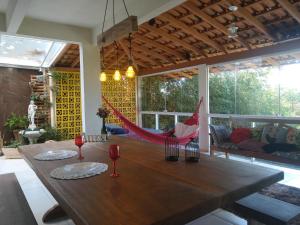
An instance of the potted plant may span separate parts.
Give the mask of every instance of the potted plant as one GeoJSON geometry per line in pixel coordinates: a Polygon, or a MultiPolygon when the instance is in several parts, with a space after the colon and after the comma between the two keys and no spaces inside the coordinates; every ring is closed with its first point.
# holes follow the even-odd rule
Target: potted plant
{"type": "Polygon", "coordinates": [[[101,118],[102,118],[103,123],[102,124],[101,134],[105,136],[106,139],[107,137],[107,131],[106,127],[105,120],[109,115],[110,111],[108,109],[104,108],[98,108],[98,110],[96,114],[98,116],[101,118]]]}
{"type": "Polygon", "coordinates": [[[20,130],[25,129],[28,125],[28,121],[26,116],[21,116],[17,115],[14,113],[12,113],[8,118],[5,123],[5,127],[10,131],[12,131],[15,139],[16,140],[20,142],[22,141],[19,132],[20,130]]]}

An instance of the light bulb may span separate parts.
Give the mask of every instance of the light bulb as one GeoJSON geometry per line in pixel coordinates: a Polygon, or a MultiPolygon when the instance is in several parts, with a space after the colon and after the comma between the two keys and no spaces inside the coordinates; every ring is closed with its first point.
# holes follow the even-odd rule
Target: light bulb
{"type": "Polygon", "coordinates": [[[121,75],[119,70],[116,70],[113,76],[113,79],[116,81],[120,81],[121,79],[121,75]]]}
{"type": "Polygon", "coordinates": [[[105,82],[107,79],[106,73],[103,71],[102,71],[99,77],[99,79],[101,82],[105,82]]]}
{"type": "Polygon", "coordinates": [[[126,74],[127,77],[129,78],[133,78],[135,76],[135,72],[133,66],[130,65],[127,69],[126,74]]]}

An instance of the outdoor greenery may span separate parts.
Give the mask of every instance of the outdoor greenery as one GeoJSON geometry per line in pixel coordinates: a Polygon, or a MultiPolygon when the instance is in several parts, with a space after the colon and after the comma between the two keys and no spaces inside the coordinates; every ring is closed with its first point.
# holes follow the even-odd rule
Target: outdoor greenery
{"type": "MultiPolygon", "coordinates": [[[[142,83],[142,111],[157,111],[180,112],[193,112],[197,103],[199,98],[198,89],[198,76],[195,76],[191,79],[166,79],[160,76],[149,77],[143,78],[142,83]],[[165,98],[166,100],[166,106],[165,103],[165,98]]],[[[170,129],[174,127],[174,116],[160,116],[160,129],[165,130],[170,129]]],[[[143,127],[151,128],[155,128],[155,119],[154,115],[144,115],[143,118],[143,127]]]]}
{"type": "MultiPolygon", "coordinates": [[[[254,115],[270,115],[293,116],[300,116],[300,89],[286,87],[275,82],[278,78],[270,66],[265,68],[239,70],[223,72],[209,75],[209,93],[210,113],[227,114],[254,115]]],[[[198,77],[194,75],[192,79],[166,79],[161,76],[143,77],[141,86],[142,92],[142,111],[193,112],[198,100],[198,77]],[[166,100],[166,108],[165,105],[165,98],[166,100]]],[[[174,116],[160,116],[160,128],[165,130],[174,127],[174,116]]],[[[151,128],[155,128],[155,115],[143,115],[143,127],[151,128]]],[[[284,74],[279,75],[284,77],[284,74]]]]}
{"type": "Polygon", "coordinates": [[[261,68],[256,70],[251,69],[234,72],[232,71],[215,74],[210,74],[209,85],[210,113],[232,114],[249,115],[270,115],[293,116],[300,115],[300,89],[283,88],[279,85],[270,85],[270,78],[275,79],[277,78],[271,74],[271,68],[261,68]]]}
{"type": "Polygon", "coordinates": [[[62,136],[58,131],[57,129],[53,128],[49,125],[47,125],[42,128],[45,129],[46,132],[38,139],[38,143],[44,143],[46,141],[51,140],[56,141],[60,141],[62,140],[62,136]]]}
{"type": "Polygon", "coordinates": [[[16,130],[24,129],[26,128],[28,124],[28,121],[26,117],[27,116],[23,116],[17,115],[14,113],[12,113],[8,118],[5,123],[5,127],[11,131],[16,130]]]}

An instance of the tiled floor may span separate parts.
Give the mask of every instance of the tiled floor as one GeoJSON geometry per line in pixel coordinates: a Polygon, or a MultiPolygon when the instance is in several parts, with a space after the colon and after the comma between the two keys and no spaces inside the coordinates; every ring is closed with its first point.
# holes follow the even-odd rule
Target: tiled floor
{"type": "MultiPolygon", "coordinates": [[[[46,211],[57,203],[49,192],[41,182],[33,171],[23,159],[5,159],[4,157],[0,157],[0,174],[11,173],[15,173],[24,193],[29,204],[39,225],[45,225],[42,221],[42,217],[46,211]]],[[[189,223],[186,225],[246,225],[246,221],[232,214],[220,209],[219,209],[206,216],[200,218],[189,223]]],[[[271,167],[277,169],[283,170],[285,173],[285,179],[281,182],[287,185],[294,186],[300,188],[300,169],[289,168],[283,167],[273,164],[267,164],[261,161],[256,161],[251,162],[249,159],[245,158],[231,156],[231,159],[252,163],[263,166],[271,167]]],[[[74,224],[72,220],[63,220],[46,224],[59,225],[69,225],[74,224]]]]}

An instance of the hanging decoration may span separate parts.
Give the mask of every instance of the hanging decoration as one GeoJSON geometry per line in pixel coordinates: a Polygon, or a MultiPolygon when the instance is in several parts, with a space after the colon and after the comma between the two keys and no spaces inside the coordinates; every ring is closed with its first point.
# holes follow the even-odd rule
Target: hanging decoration
{"type": "Polygon", "coordinates": [[[126,72],[126,76],[129,78],[134,78],[135,74],[134,68],[133,67],[132,52],[132,40],[131,33],[130,33],[128,38],[129,42],[129,60],[128,64],[129,64],[126,72]]]}
{"type": "MultiPolygon", "coordinates": [[[[229,35],[228,33],[228,38],[235,38],[239,35],[238,34],[237,32],[239,28],[237,27],[235,23],[233,23],[229,25],[228,31],[229,35]]],[[[238,7],[234,5],[231,5],[228,7],[229,11],[234,12],[236,12],[238,9],[238,7]]]]}
{"type": "Polygon", "coordinates": [[[101,49],[101,71],[99,77],[100,82],[104,82],[108,79],[105,71],[104,56],[104,47],[114,42],[116,51],[116,67],[112,78],[116,81],[120,81],[122,77],[120,72],[119,61],[119,47],[117,41],[127,36],[128,36],[129,46],[128,67],[126,71],[126,78],[135,78],[135,70],[133,66],[132,49],[132,39],[131,35],[138,30],[138,24],[136,16],[129,16],[129,14],[124,0],[122,0],[127,16],[127,18],[117,24],[115,22],[115,0],[112,0],[113,27],[104,32],[104,29],[107,12],[108,4],[108,0],[106,0],[105,12],[104,15],[101,33],[101,35],[98,35],[97,40],[98,45],[101,49]]]}

